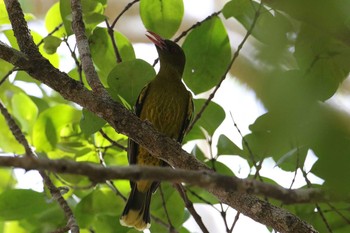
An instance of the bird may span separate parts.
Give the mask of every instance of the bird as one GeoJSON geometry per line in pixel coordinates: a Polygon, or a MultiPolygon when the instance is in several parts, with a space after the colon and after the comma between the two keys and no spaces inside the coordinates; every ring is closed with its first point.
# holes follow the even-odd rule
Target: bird
{"type": "MultiPolygon", "coordinates": [[[[153,32],[147,30],[146,36],[154,43],[159,57],[160,67],[156,77],[145,86],[139,95],[134,108],[135,114],[142,120],[147,121],[152,124],[155,129],[180,143],[182,142],[185,132],[191,121],[194,109],[192,94],[182,82],[182,77],[184,70],[186,60],[184,52],[180,46],[171,40],[165,39],[153,32]]],[[[150,209],[151,197],[158,187],[160,182],[145,180],[141,180],[136,182],[130,181],[131,191],[120,220],[121,225],[134,228],[140,231],[147,229],[151,226],[150,219],[150,209]]],[[[129,139],[128,156],[129,164],[134,164],[142,166],[170,166],[165,162],[157,158],[152,156],[144,147],[140,146],[131,139],[129,139]]]]}

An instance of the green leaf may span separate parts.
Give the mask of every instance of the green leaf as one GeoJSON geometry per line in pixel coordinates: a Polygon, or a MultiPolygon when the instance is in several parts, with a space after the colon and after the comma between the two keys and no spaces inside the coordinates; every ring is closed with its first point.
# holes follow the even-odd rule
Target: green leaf
{"type": "MultiPolygon", "coordinates": [[[[95,232],[112,233],[125,233],[129,232],[130,229],[124,226],[121,226],[120,223],[116,217],[117,216],[102,215],[98,215],[94,220],[93,224],[93,228],[95,232]]],[[[139,231],[136,231],[136,233],[139,233],[139,231]]]]}
{"type": "Polygon", "coordinates": [[[48,32],[52,32],[55,31],[52,35],[52,36],[60,38],[63,38],[64,36],[68,36],[64,26],[62,26],[57,30],[56,31],[57,27],[63,23],[60,10],[60,2],[56,2],[47,12],[45,18],[45,26],[48,32]]]}
{"type": "Polygon", "coordinates": [[[1,113],[0,116],[0,147],[2,151],[11,153],[22,154],[25,152],[24,148],[15,138],[9,128],[5,119],[1,113]]]}
{"type": "Polygon", "coordinates": [[[83,109],[82,114],[82,118],[80,122],[80,127],[82,131],[85,135],[90,135],[96,132],[102,128],[106,123],[106,121],[97,116],[93,113],[85,109],[83,109]]]}
{"type": "Polygon", "coordinates": [[[156,76],[156,74],[152,66],[146,62],[140,59],[136,59],[131,61],[127,61],[117,64],[110,73],[108,77],[108,84],[110,88],[109,92],[114,99],[118,100],[120,96],[127,101],[131,105],[135,104],[138,96],[144,86],[156,76]]]}
{"type": "Polygon", "coordinates": [[[2,192],[3,189],[8,189],[13,186],[16,182],[15,178],[13,177],[13,173],[12,169],[1,168],[0,171],[0,178],[1,176],[0,183],[0,191],[2,192]]]}
{"type": "Polygon", "coordinates": [[[59,9],[60,7],[61,18],[63,22],[66,34],[66,36],[69,36],[73,34],[72,27],[72,21],[71,8],[71,4],[70,0],[60,0],[59,9]]]}
{"type": "Polygon", "coordinates": [[[205,155],[203,151],[197,146],[199,145],[195,145],[192,151],[191,150],[191,154],[195,156],[198,160],[203,162],[207,160],[208,159],[205,155]]]}
{"type": "Polygon", "coordinates": [[[2,0],[0,3],[0,25],[10,24],[11,23],[9,19],[5,4],[2,0]]]}
{"type": "Polygon", "coordinates": [[[225,28],[219,17],[213,17],[212,19],[205,22],[193,30],[191,32],[187,37],[183,45],[183,48],[186,55],[186,64],[183,78],[187,86],[196,94],[206,91],[218,84],[223,75],[224,75],[230,61],[231,55],[231,49],[228,36],[225,28]]]}
{"type": "Polygon", "coordinates": [[[66,136],[64,135],[67,125],[73,124],[79,122],[81,118],[81,112],[68,105],[57,105],[42,112],[39,116],[34,126],[32,138],[33,138],[33,144],[38,152],[49,152],[55,148],[61,136],[66,136]]]}
{"type": "Polygon", "coordinates": [[[295,51],[294,55],[299,66],[305,74],[306,85],[310,93],[314,95],[316,99],[325,100],[334,95],[339,85],[347,76],[350,70],[348,65],[350,62],[350,47],[337,40],[331,35],[325,34],[309,26],[303,26],[300,31],[295,46],[295,51]]]}
{"type": "MultiPolygon", "coordinates": [[[[287,34],[292,28],[290,21],[282,14],[277,11],[273,13],[268,9],[263,6],[261,7],[260,12],[255,25],[252,31],[252,35],[259,40],[264,43],[272,45],[279,47],[285,45],[287,40],[287,34]]],[[[246,30],[250,30],[252,26],[254,19],[256,16],[256,12],[259,8],[259,3],[249,0],[232,0],[225,5],[223,9],[223,14],[226,19],[232,17],[236,19],[244,26],[246,30]]]]}
{"type": "Polygon", "coordinates": [[[243,151],[234,143],[226,136],[222,134],[219,137],[217,145],[218,151],[218,155],[239,155],[243,153],[243,151]]]}
{"type": "Polygon", "coordinates": [[[165,38],[171,38],[175,34],[179,27],[181,23],[184,13],[184,6],[182,0],[174,0],[170,1],[162,0],[140,0],[140,15],[143,23],[147,29],[151,31],[156,33],[165,38]]]}
{"type": "Polygon", "coordinates": [[[121,214],[124,205],[124,201],[117,197],[113,191],[109,189],[104,188],[102,189],[97,189],[93,191],[88,195],[81,200],[77,205],[75,209],[75,215],[77,219],[79,225],[84,228],[88,228],[94,220],[96,216],[101,215],[106,215],[113,216],[117,221],[117,216],[121,214]]]}
{"type": "MultiPolygon", "coordinates": [[[[107,29],[103,28],[96,28],[93,33],[89,38],[89,42],[92,56],[94,63],[97,66],[99,75],[101,78],[103,83],[107,84],[106,80],[108,75],[112,69],[116,66],[117,62],[116,56],[112,42],[110,37],[107,31],[107,29]]],[[[122,61],[129,61],[135,59],[135,54],[132,45],[128,39],[124,35],[119,32],[114,32],[114,36],[118,50],[120,54],[122,61]]]]}
{"type": "Polygon", "coordinates": [[[46,209],[48,204],[45,199],[45,195],[43,193],[39,193],[31,190],[19,189],[10,189],[3,191],[0,195],[0,219],[5,220],[17,220],[29,217],[36,214],[40,213],[46,209]]]}
{"type": "Polygon", "coordinates": [[[194,203],[208,203],[215,204],[219,203],[218,199],[212,194],[203,189],[196,186],[186,186],[187,192],[187,194],[190,200],[194,203]]]}
{"type": "MultiPolygon", "coordinates": [[[[225,118],[225,113],[221,106],[211,101],[208,105],[203,113],[192,129],[185,137],[184,143],[185,142],[197,139],[205,139],[206,133],[207,133],[212,136],[213,135],[215,131],[223,121],[225,118]]],[[[205,99],[195,99],[194,102],[195,110],[194,119],[198,113],[201,109],[207,100],[205,99]]]]}
{"type": "Polygon", "coordinates": [[[60,45],[62,41],[58,38],[54,36],[48,36],[44,38],[44,50],[45,50],[47,54],[52,54],[56,53],[57,49],[60,45]]]}
{"type": "MultiPolygon", "coordinates": [[[[185,213],[184,209],[185,209],[184,203],[178,192],[171,185],[167,183],[162,183],[161,185],[164,198],[164,202],[169,213],[169,217],[172,223],[175,228],[179,228],[184,222],[185,218],[185,213]]],[[[166,222],[167,222],[167,218],[164,210],[163,201],[159,189],[155,194],[152,199],[151,208],[151,213],[166,222]]],[[[150,229],[153,232],[164,232],[164,226],[157,224],[153,222],[150,229]]]]}
{"type": "Polygon", "coordinates": [[[28,232],[27,229],[25,229],[20,222],[21,221],[7,221],[4,225],[3,231],[0,232],[6,233],[10,233],[14,232],[19,233],[26,233],[28,232]]]}
{"type": "Polygon", "coordinates": [[[31,133],[32,128],[36,120],[38,113],[38,109],[34,102],[32,101],[30,97],[23,93],[17,93],[13,96],[12,101],[13,115],[20,123],[20,127],[22,130],[22,132],[29,133],[31,133]]]}
{"type": "Polygon", "coordinates": [[[234,176],[234,174],[230,168],[229,168],[224,164],[223,163],[216,160],[209,160],[205,162],[206,165],[213,169],[218,173],[224,175],[230,176],[234,176]]]}

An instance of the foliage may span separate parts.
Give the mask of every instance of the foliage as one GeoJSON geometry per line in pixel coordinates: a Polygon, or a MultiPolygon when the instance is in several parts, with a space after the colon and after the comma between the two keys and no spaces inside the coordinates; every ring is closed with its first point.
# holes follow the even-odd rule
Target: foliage
{"type": "MultiPolygon", "coordinates": [[[[195,144],[192,154],[198,159],[222,174],[235,175],[229,165],[218,161],[223,156],[238,156],[247,161],[251,169],[251,174],[266,180],[259,172],[259,163],[271,157],[282,170],[303,173],[306,181],[307,171],[303,171],[307,153],[313,152],[319,158],[311,172],[326,181],[317,188],[346,196],[350,190],[348,183],[350,158],[350,132],[348,124],[350,117],[347,112],[332,105],[329,100],[340,93],[339,88],[345,82],[350,70],[349,17],[350,2],[345,0],[335,1],[321,0],[265,1],[267,6],[251,0],[232,0],[223,5],[220,16],[212,16],[199,23],[191,22],[193,26],[184,39],[183,46],[187,59],[183,80],[195,95],[195,124],[183,141],[195,144]],[[242,137],[242,145],[237,145],[218,129],[226,116],[225,108],[206,96],[227,77],[231,59],[235,59],[245,45],[251,46],[255,52],[246,62],[246,68],[251,70],[249,77],[237,75],[238,79],[252,90],[265,106],[267,113],[257,118],[250,126],[250,132],[242,137]],[[228,27],[235,19],[248,33],[249,40],[241,44],[231,41],[228,27]],[[210,152],[217,147],[217,153],[204,153],[199,146],[203,143],[210,147],[210,152]],[[214,135],[220,134],[216,142],[212,141],[214,135]]],[[[90,112],[68,101],[21,71],[14,71],[10,79],[6,76],[14,66],[0,59],[0,78],[5,78],[0,87],[0,99],[15,119],[29,142],[40,156],[52,159],[65,158],[69,160],[127,166],[126,151],[127,137],[117,133],[102,119],[90,112]],[[16,85],[20,81],[33,85],[41,92],[35,97],[16,85]]],[[[113,99],[131,109],[140,91],[156,74],[152,66],[143,60],[136,58],[132,41],[116,29],[111,35],[107,29],[101,26],[106,19],[105,13],[107,1],[82,0],[84,21],[94,64],[101,80],[113,99]],[[118,63],[117,52],[122,59],[118,63]]],[[[119,197],[107,185],[98,185],[87,190],[78,188],[93,185],[86,177],[68,175],[50,176],[56,185],[67,186],[71,188],[65,196],[72,208],[83,233],[91,229],[95,232],[135,232],[119,225],[119,219],[124,203],[123,198],[130,190],[129,183],[125,181],[113,181],[112,185],[118,190],[119,197]]],[[[45,192],[41,193],[16,188],[16,178],[9,169],[0,168],[0,232],[49,232],[65,225],[64,216],[57,204],[45,192]]],[[[74,36],[71,28],[72,20],[69,0],[60,0],[46,12],[45,25],[49,35],[41,35],[32,28],[31,33],[41,52],[55,67],[59,67],[60,58],[57,52],[61,48],[71,46],[67,41],[74,36]]],[[[184,9],[183,0],[163,1],[141,0],[138,6],[140,17],[146,29],[168,38],[173,37],[183,21],[184,9]]],[[[309,222],[319,231],[348,232],[350,215],[348,202],[320,204],[317,212],[313,203],[285,207],[292,213],[309,222]]],[[[168,219],[164,211],[168,211],[171,224],[180,232],[191,232],[183,226],[189,215],[181,198],[171,185],[163,183],[161,196],[159,190],[153,197],[151,212],[157,220],[152,222],[151,232],[164,232],[168,219]]],[[[0,114],[0,152],[6,153],[24,154],[24,149],[13,137],[4,117],[0,114]]],[[[18,50],[18,45],[11,29],[4,2],[0,1],[0,38],[18,50]]],[[[196,187],[187,187],[189,199],[194,203],[217,204],[218,200],[206,191],[196,187]]],[[[89,88],[79,66],[79,58],[70,47],[76,65],[67,73],[74,79],[79,80],[89,88]]],[[[34,20],[33,14],[25,13],[26,21],[34,20]]]]}

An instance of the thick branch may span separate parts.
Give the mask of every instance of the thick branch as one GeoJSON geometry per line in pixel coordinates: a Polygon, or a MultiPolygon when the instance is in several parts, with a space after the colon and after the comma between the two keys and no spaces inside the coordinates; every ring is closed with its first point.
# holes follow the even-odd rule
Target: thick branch
{"type": "MultiPolygon", "coordinates": [[[[0,58],[5,60],[24,70],[33,77],[57,91],[66,99],[74,102],[89,110],[107,121],[117,131],[126,135],[145,148],[153,155],[166,161],[174,167],[190,170],[210,170],[207,166],[198,161],[195,157],[182,150],[181,145],[170,138],[163,135],[158,132],[147,122],[141,120],[121,105],[108,98],[104,98],[95,95],[80,83],[72,79],[66,74],[56,69],[45,59],[31,61],[27,60],[25,55],[7,46],[0,42],[0,58]]],[[[215,195],[221,202],[225,203],[253,219],[261,223],[271,227],[281,232],[315,232],[310,225],[291,214],[285,210],[278,208],[249,194],[235,192],[220,188],[209,188],[208,191],[215,195]]]]}
{"type": "Polygon", "coordinates": [[[29,56],[33,57],[40,57],[42,56],[39,52],[38,48],[35,44],[29,30],[27,26],[27,22],[25,21],[23,12],[18,1],[16,0],[4,0],[6,7],[12,27],[20,49],[22,51],[29,56]]]}
{"type": "MultiPolygon", "coordinates": [[[[22,168],[28,170],[46,170],[58,173],[66,173],[78,175],[83,175],[89,177],[91,181],[105,183],[106,180],[115,179],[124,179],[136,181],[141,180],[167,181],[177,183],[183,182],[189,184],[198,186],[207,189],[219,189],[231,192],[247,193],[270,197],[281,201],[285,204],[308,203],[325,202],[337,200],[345,201],[339,197],[327,195],[319,189],[312,188],[306,189],[286,189],[280,186],[265,183],[251,179],[242,179],[234,177],[222,175],[211,171],[191,171],[183,169],[174,169],[167,167],[141,166],[132,165],[125,167],[104,167],[96,164],[86,163],[80,163],[63,159],[57,160],[51,160],[43,158],[39,159],[30,157],[22,157],[0,156],[0,166],[22,168]]],[[[349,201],[349,196],[345,198],[349,201]]]]}
{"type": "MultiPolygon", "coordinates": [[[[6,0],[7,7],[16,37],[22,51],[29,56],[35,58],[30,60],[24,54],[12,49],[0,42],[0,57],[27,72],[28,74],[57,91],[65,98],[78,104],[93,112],[105,120],[114,128],[119,132],[124,133],[145,148],[156,157],[163,159],[176,168],[181,168],[191,170],[209,170],[206,166],[198,161],[192,156],[182,150],[180,145],[173,140],[157,132],[150,124],[142,121],[118,103],[114,102],[111,98],[98,96],[88,90],[81,84],[71,79],[67,74],[63,73],[56,69],[43,57],[38,55],[33,43],[29,43],[27,48],[25,44],[32,41],[22,14],[15,14],[15,11],[20,8],[16,0],[6,0]]],[[[269,226],[281,232],[314,232],[312,227],[295,216],[282,209],[275,207],[268,203],[260,200],[252,195],[230,191],[224,188],[216,188],[214,184],[213,187],[209,187],[208,191],[217,196],[218,199],[255,220],[269,226]]],[[[77,32],[77,41],[83,40],[82,45],[88,48],[83,31],[77,32]]],[[[81,12],[79,8],[79,2],[72,0],[72,10],[74,14],[81,12]]],[[[90,55],[84,51],[80,51],[81,59],[87,57],[91,60],[90,55]]],[[[99,94],[98,87],[92,85],[92,88],[99,94]]],[[[75,19],[73,15],[73,21],[80,21],[81,19],[75,19]]],[[[83,29],[78,25],[79,30],[83,29]]],[[[99,79],[92,78],[96,81],[99,79]]]]}

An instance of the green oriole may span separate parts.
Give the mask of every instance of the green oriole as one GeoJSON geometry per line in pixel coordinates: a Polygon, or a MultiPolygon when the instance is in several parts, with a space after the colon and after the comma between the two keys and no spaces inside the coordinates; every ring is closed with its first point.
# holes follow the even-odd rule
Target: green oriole
{"type": "MultiPolygon", "coordinates": [[[[183,50],[174,42],[169,40],[163,39],[158,35],[149,31],[150,35],[146,35],[155,45],[159,56],[160,66],[159,71],[154,80],[144,87],[139,96],[135,106],[135,113],[143,120],[148,120],[160,132],[180,142],[182,141],[185,132],[191,120],[193,112],[193,108],[192,95],[186,88],[181,80],[185,64],[185,56],[183,50]]],[[[131,182],[131,192],[120,220],[122,225],[134,228],[141,231],[150,227],[150,205],[151,197],[160,183],[147,180],[141,180],[143,181],[131,182]]],[[[157,166],[168,166],[165,162],[152,156],[148,151],[131,140],[129,140],[129,164],[157,166]]]]}

